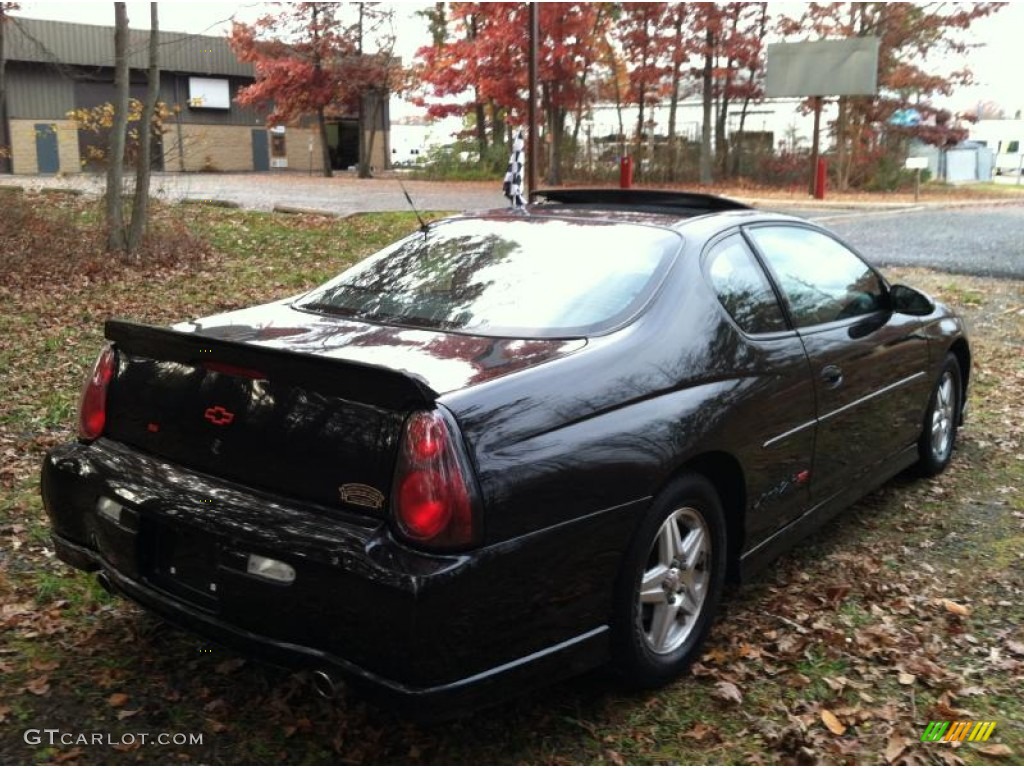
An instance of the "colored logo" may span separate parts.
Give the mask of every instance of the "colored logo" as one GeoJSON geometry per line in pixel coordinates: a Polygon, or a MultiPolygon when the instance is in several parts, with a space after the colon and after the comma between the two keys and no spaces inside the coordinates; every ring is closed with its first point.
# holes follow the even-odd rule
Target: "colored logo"
{"type": "Polygon", "coordinates": [[[222,406],[218,406],[209,407],[204,413],[204,418],[216,426],[224,426],[230,424],[234,419],[234,414],[222,406]]]}
{"type": "Polygon", "coordinates": [[[969,721],[931,721],[922,734],[921,741],[928,742],[956,742],[960,741],[983,742],[988,740],[996,726],[996,721],[981,721],[977,722],[969,721]]]}

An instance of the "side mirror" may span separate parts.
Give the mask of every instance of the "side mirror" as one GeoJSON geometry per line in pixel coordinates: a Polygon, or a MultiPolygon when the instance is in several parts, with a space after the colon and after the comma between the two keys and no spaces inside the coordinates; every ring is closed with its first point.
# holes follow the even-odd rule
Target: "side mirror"
{"type": "Polygon", "coordinates": [[[897,313],[915,316],[926,316],[935,311],[935,304],[927,295],[910,287],[902,285],[895,285],[890,288],[889,294],[891,309],[897,313]]]}

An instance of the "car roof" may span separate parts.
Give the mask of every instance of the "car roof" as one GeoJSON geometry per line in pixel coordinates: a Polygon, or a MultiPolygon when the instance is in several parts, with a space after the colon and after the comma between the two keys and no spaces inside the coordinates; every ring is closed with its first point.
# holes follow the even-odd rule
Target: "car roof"
{"type": "Polygon", "coordinates": [[[624,189],[604,188],[592,189],[571,188],[552,190],[539,190],[536,194],[543,200],[521,208],[504,208],[464,215],[475,218],[492,218],[527,217],[571,219],[606,224],[610,223],[641,224],[707,236],[732,226],[759,221],[783,221],[802,222],[806,220],[784,214],[758,210],[729,198],[700,193],[670,190],[624,189]]]}

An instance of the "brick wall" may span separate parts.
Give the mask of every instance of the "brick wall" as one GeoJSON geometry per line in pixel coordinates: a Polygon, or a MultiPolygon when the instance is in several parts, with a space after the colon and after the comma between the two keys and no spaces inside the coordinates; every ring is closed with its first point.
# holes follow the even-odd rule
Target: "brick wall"
{"type": "Polygon", "coordinates": [[[78,139],[78,130],[75,122],[68,120],[35,120],[11,119],[10,126],[13,172],[17,174],[35,174],[39,173],[36,142],[36,123],[55,124],[57,133],[59,173],[81,173],[78,139]]]}
{"type": "MultiPolygon", "coordinates": [[[[184,171],[219,171],[230,172],[254,170],[252,150],[252,126],[225,126],[182,123],[180,128],[172,123],[163,138],[165,170],[170,172],[181,171],[181,148],[184,156],[184,171]]],[[[310,129],[289,127],[286,132],[286,147],[289,170],[309,170],[308,142],[311,135],[314,139],[313,162],[314,173],[319,173],[322,168],[318,137],[310,129]]]]}
{"type": "Polygon", "coordinates": [[[315,128],[298,128],[288,127],[286,131],[286,149],[289,169],[308,172],[310,168],[310,161],[309,140],[313,138],[312,161],[312,172],[316,175],[321,175],[323,170],[322,153],[320,148],[319,131],[315,128]]]}

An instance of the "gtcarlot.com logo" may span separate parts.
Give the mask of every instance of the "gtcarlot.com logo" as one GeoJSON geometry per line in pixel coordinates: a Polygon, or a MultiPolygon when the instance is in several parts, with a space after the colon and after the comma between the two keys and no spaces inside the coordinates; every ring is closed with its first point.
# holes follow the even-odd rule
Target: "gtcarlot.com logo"
{"type": "Polygon", "coordinates": [[[25,743],[32,746],[126,746],[130,747],[147,745],[176,746],[202,746],[204,733],[161,732],[157,733],[143,732],[117,734],[100,732],[75,732],[58,729],[27,729],[23,735],[25,743]]]}

